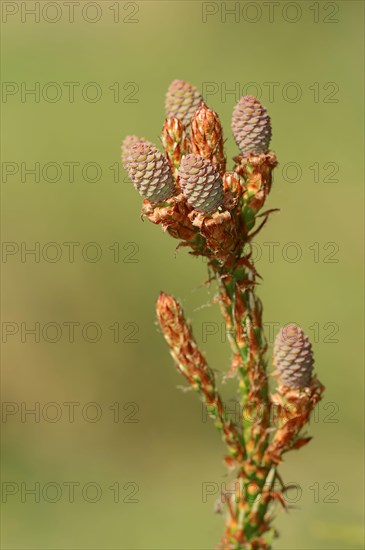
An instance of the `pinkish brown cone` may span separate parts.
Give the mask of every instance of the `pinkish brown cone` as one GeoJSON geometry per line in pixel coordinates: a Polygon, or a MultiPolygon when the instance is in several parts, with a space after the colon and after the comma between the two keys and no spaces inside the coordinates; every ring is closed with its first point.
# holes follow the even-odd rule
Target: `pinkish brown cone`
{"type": "Polygon", "coordinates": [[[295,324],[290,324],[281,329],[275,339],[273,355],[273,363],[278,372],[280,383],[291,388],[302,388],[307,387],[311,382],[314,361],[311,343],[308,338],[299,326],[295,324]]]}
{"type": "Polygon", "coordinates": [[[168,162],[164,155],[158,151],[156,147],[148,143],[139,141],[130,148],[127,160],[125,166],[129,176],[133,182],[135,187],[142,196],[152,202],[159,202],[164,201],[173,196],[175,191],[175,181],[168,162]]]}
{"type": "Polygon", "coordinates": [[[165,106],[167,118],[176,117],[180,119],[185,126],[189,124],[193,115],[200,105],[203,99],[197,88],[190,83],[183,80],[174,80],[169,87],[166,95],[165,106]]]}
{"type": "Polygon", "coordinates": [[[247,95],[242,97],[237,104],[234,109],[232,117],[232,129],[235,140],[243,155],[266,153],[268,150],[271,137],[271,127],[270,118],[266,110],[261,103],[256,97],[247,95]]]}

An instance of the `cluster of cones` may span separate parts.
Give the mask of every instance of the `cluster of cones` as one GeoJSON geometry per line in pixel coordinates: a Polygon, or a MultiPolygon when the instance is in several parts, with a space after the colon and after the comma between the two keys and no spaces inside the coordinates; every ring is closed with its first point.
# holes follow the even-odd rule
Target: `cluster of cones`
{"type": "Polygon", "coordinates": [[[274,154],[268,150],[271,133],[270,119],[265,109],[254,96],[244,96],[236,106],[232,119],[232,128],[237,143],[243,154],[235,158],[236,164],[234,170],[227,171],[222,127],[218,114],[206,105],[196,88],[187,82],[176,80],[170,85],[166,98],[166,119],[163,126],[161,137],[164,153],[160,152],[155,145],[142,138],[132,135],[126,137],[122,145],[122,162],[137,190],[145,200],[142,211],[153,223],[159,224],[183,244],[191,247],[193,253],[204,255],[224,265],[233,265],[241,255],[243,245],[248,241],[254,218],[263,205],[271,187],[271,173],[277,162],[274,154]]]}
{"type": "Polygon", "coordinates": [[[222,127],[218,114],[207,106],[199,92],[191,83],[176,79],[169,87],[166,97],[166,116],[161,135],[163,153],[151,142],[133,135],[127,136],[122,145],[122,162],[137,190],[144,199],[142,213],[190,249],[192,254],[205,256],[219,286],[219,300],[229,332],[233,333],[231,340],[233,359],[229,375],[240,375],[243,400],[252,400],[257,406],[262,402],[266,408],[277,407],[279,420],[274,428],[270,424],[268,413],[249,428],[235,425],[226,418],[213,373],[198,348],[180,305],[173,297],[162,293],[157,302],[157,317],[178,369],[192,387],[201,394],[229,450],[226,462],[229,467],[236,468],[243,487],[257,487],[261,502],[252,506],[247,501],[243,490],[238,503],[230,504],[226,533],[222,540],[222,548],[268,548],[262,534],[270,529],[268,504],[278,496],[267,488],[266,479],[281,461],[284,453],[305,444],[310,439],[302,435],[302,429],[308,421],[313,408],[320,399],[323,387],[313,374],[313,352],[308,338],[296,324],[282,328],[275,340],[273,362],[278,381],[276,393],[269,396],[265,360],[266,344],[262,328],[262,306],[254,291],[258,275],[244,248],[261,229],[273,210],[261,212],[271,188],[273,170],[277,163],[275,154],[269,150],[271,135],[271,122],[266,110],[256,97],[242,96],[233,111],[231,128],[241,154],[235,156],[233,170],[227,171],[222,127]]]}

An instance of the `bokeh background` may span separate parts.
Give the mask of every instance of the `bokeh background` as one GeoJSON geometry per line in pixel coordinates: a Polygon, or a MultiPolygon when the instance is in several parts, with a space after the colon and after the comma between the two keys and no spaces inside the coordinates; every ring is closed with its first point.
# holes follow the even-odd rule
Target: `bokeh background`
{"type": "MultiPolygon", "coordinates": [[[[328,389],[309,430],[314,437],[310,445],[288,456],[281,469],[284,479],[300,487],[289,495],[290,513],[279,512],[276,524],[281,533],[276,549],[363,549],[363,293],[362,289],[363,191],[363,3],[355,1],[275,3],[162,1],[88,2],[74,3],[74,17],[64,2],[2,2],[3,136],[2,173],[2,330],[3,354],[2,547],[8,549],[212,549],[223,531],[223,519],[212,511],[218,494],[203,496],[207,482],[211,493],[228,481],[222,460],[225,449],[194,394],[176,389],[185,383],[176,371],[155,322],[154,303],[161,289],[181,299],[212,367],[223,374],[230,358],[217,307],[213,305],[214,289],[202,285],[208,276],[204,262],[191,257],[157,227],[140,220],[141,201],[119,166],[119,145],[126,134],[135,133],[157,142],[164,117],[164,94],[174,78],[187,79],[206,92],[207,103],[219,112],[225,131],[228,158],[237,152],[229,129],[233,105],[243,92],[259,95],[273,119],[273,147],[280,161],[268,206],[280,208],[257,240],[258,268],[264,280],[259,290],[264,303],[268,332],[292,320],[300,323],[314,342],[317,374],[328,389]]],[[[232,382],[222,389],[227,402],[236,395],[232,382]]]]}

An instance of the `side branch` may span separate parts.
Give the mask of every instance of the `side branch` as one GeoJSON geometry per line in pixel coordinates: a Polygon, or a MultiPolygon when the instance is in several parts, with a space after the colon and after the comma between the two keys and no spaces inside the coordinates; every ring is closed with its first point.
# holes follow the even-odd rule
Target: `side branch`
{"type": "Polygon", "coordinates": [[[228,466],[234,467],[241,463],[245,457],[245,450],[243,440],[235,425],[226,416],[222,400],[216,387],[214,373],[208,366],[206,361],[199,349],[193,336],[191,326],[186,320],[181,306],[174,297],[161,292],[156,305],[157,317],[166,341],[169,346],[171,354],[179,371],[187,380],[193,389],[199,392],[207,408],[208,413],[213,419],[217,428],[222,432],[222,436],[229,450],[230,456],[225,459],[228,466]]]}

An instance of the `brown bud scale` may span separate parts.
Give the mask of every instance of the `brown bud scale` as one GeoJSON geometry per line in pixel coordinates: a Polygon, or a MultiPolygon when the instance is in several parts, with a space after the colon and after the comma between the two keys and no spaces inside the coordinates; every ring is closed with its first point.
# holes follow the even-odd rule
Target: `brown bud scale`
{"type": "Polygon", "coordinates": [[[219,117],[217,113],[206,106],[203,102],[193,116],[191,124],[191,138],[192,152],[201,156],[210,161],[216,168],[219,173],[223,176],[226,166],[226,159],[224,154],[223,139],[223,132],[219,117]]]}

